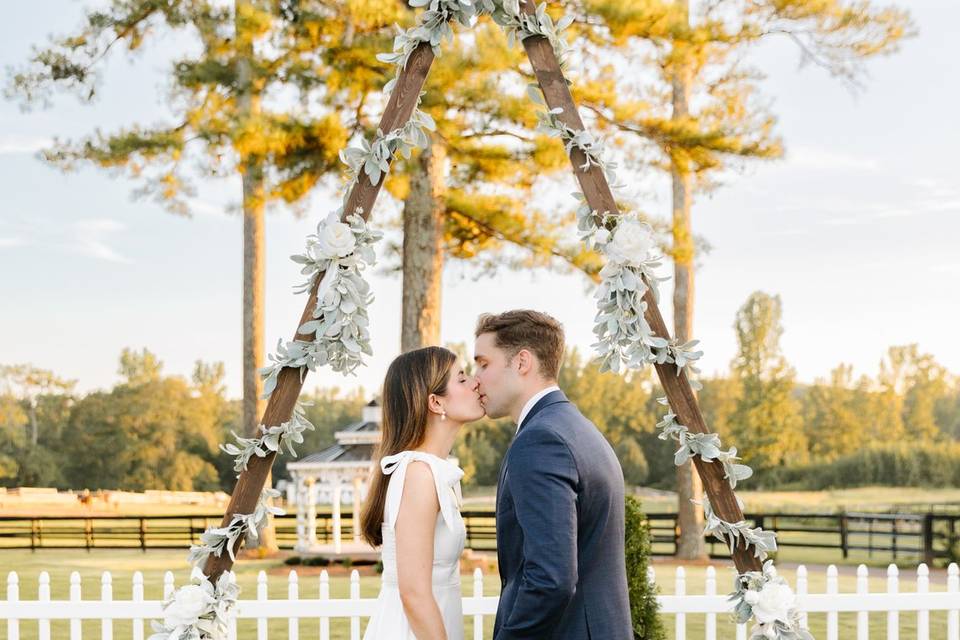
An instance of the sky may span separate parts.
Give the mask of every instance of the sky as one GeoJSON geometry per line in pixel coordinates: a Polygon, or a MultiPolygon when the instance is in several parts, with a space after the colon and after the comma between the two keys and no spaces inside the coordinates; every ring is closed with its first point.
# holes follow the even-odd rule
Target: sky
{"type": "MultiPolygon", "coordinates": [[[[955,153],[960,144],[956,112],[960,94],[955,65],[960,56],[954,25],[960,23],[960,4],[952,0],[901,0],[912,12],[920,33],[894,55],[869,62],[865,88],[857,94],[816,67],[799,65],[797,50],[784,40],[757,48],[750,60],[768,74],[761,91],[771,101],[787,151],[784,160],[755,164],[694,204],[693,228],[713,246],[697,272],[695,332],[705,353],[701,367],[706,374],[726,372],[737,347],[732,323],[737,309],[756,289],[781,296],[784,310],[782,349],[802,382],[814,382],[840,363],[853,364],[855,374],[875,375],[882,355],[890,345],[914,343],[960,374],[960,286],[960,182],[955,153]]],[[[202,182],[192,219],[171,215],[151,200],[131,196],[136,185],[124,176],[87,168],[66,175],[36,159],[36,152],[57,137],[67,139],[136,122],[163,122],[166,56],[178,43],[160,41],[132,60],[116,55],[106,67],[100,97],[90,106],[64,96],[50,108],[23,113],[15,102],[0,100],[0,364],[28,362],[75,380],[81,392],[110,387],[118,380],[117,361],[123,347],[148,348],[160,357],[167,373],[189,376],[196,359],[225,362],[229,394],[240,395],[241,219],[234,211],[240,189],[237,178],[202,182]]],[[[471,342],[477,314],[522,307],[544,310],[564,322],[569,346],[590,350],[595,304],[581,276],[536,271],[500,273],[477,280],[462,266],[450,265],[444,275],[441,342],[471,342]]],[[[319,192],[301,218],[280,210],[267,220],[266,329],[268,351],[292,334],[305,301],[290,290],[301,278],[289,255],[302,250],[304,238],[335,205],[333,192],[319,192]]],[[[388,364],[399,351],[400,277],[379,271],[370,278],[377,299],[370,310],[374,356],[355,378],[324,371],[309,378],[306,386],[377,389],[388,364]]],[[[51,33],[65,33],[79,23],[82,3],[60,0],[12,4],[0,26],[0,68],[17,65],[51,33]]],[[[669,214],[669,186],[663,178],[644,182],[637,199],[646,211],[669,214]]],[[[662,289],[662,300],[670,301],[669,282],[662,289]]],[[[669,324],[669,303],[661,306],[669,324]]]]}

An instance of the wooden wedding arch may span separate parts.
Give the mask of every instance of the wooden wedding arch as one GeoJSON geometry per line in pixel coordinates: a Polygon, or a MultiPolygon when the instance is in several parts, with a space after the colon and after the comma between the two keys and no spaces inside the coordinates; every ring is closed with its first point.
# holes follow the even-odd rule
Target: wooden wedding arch
{"type": "MultiPolygon", "coordinates": [[[[532,35],[521,40],[549,109],[562,109],[556,117],[573,131],[583,131],[584,127],[553,47],[545,36],[532,35]]],[[[398,77],[379,124],[379,131],[392,131],[404,127],[413,113],[435,56],[430,43],[422,42],[413,52],[398,77]]],[[[670,363],[655,364],[659,379],[678,421],[694,433],[709,433],[686,373],[670,363]]],[[[263,457],[251,457],[245,470],[240,473],[221,525],[227,527],[235,514],[251,514],[256,507],[276,454],[272,451],[263,457]]],[[[693,461],[716,516],[728,523],[740,522],[745,518],[719,461],[705,461],[697,454],[693,461]]],[[[602,168],[586,161],[586,156],[579,148],[571,147],[570,158],[575,176],[592,211],[620,212],[602,168]]],[[[281,372],[259,423],[268,427],[280,424],[290,419],[302,387],[305,371],[287,366],[281,372]]],[[[347,196],[343,212],[355,212],[359,207],[365,220],[372,209],[385,178],[385,173],[375,181],[358,180],[347,196]]],[[[738,538],[732,552],[734,562],[740,574],[761,569],[761,562],[743,538],[738,538]]],[[[647,306],[645,317],[656,336],[669,340],[670,336],[651,288],[643,295],[647,306]]],[[[231,568],[233,561],[230,553],[208,556],[203,572],[211,582],[216,582],[220,575],[231,568]]],[[[317,299],[317,289],[323,276],[319,274],[314,280],[303,313],[296,326],[312,321],[317,299]]],[[[533,1],[523,0],[520,5],[524,12],[532,15],[537,11],[533,1]]],[[[314,335],[295,333],[295,340],[313,341],[314,335]]],[[[234,552],[244,544],[242,535],[234,543],[234,552]]]]}

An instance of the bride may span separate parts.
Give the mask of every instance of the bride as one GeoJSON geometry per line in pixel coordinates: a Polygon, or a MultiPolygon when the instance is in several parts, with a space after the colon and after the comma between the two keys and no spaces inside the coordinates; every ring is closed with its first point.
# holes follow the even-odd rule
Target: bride
{"type": "Polygon", "coordinates": [[[391,363],[384,380],[382,404],[382,440],[379,448],[380,470],[374,472],[361,520],[362,535],[372,546],[382,546],[382,585],[375,610],[366,629],[363,640],[462,640],[464,636],[459,563],[465,540],[465,529],[459,510],[461,469],[446,459],[462,425],[484,416],[476,379],[466,374],[455,353],[440,347],[429,347],[404,353],[391,363]]]}

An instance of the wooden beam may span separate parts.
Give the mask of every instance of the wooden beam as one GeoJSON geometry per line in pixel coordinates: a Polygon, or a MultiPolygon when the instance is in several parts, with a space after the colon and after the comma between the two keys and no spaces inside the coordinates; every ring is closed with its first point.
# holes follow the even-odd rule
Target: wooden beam
{"type": "MultiPolygon", "coordinates": [[[[380,121],[379,128],[385,134],[406,124],[414,111],[434,58],[432,47],[423,42],[411,55],[399,77],[380,121]]],[[[239,476],[221,524],[227,527],[234,514],[248,514],[254,511],[275,457],[276,453],[263,457],[251,457],[246,469],[239,476]]],[[[300,369],[284,368],[279,374],[277,384],[269,400],[260,423],[267,426],[276,426],[290,419],[303,384],[300,369]]],[[[377,184],[371,184],[368,176],[363,173],[348,195],[343,215],[347,215],[362,207],[364,220],[368,218],[386,176],[382,175],[377,184]]],[[[203,573],[214,583],[222,573],[230,569],[233,563],[225,552],[219,557],[211,555],[206,562],[203,573]]],[[[316,277],[297,327],[311,319],[316,303],[318,286],[323,276],[322,272],[316,277]]],[[[297,330],[295,340],[313,341],[314,334],[300,334],[297,330]]],[[[235,545],[234,551],[239,550],[243,542],[242,537],[235,545]]]]}
{"type": "MultiPolygon", "coordinates": [[[[542,92],[550,109],[563,108],[562,112],[555,117],[576,132],[585,129],[554,50],[546,38],[532,35],[522,41],[542,92]]],[[[693,432],[702,433],[709,432],[685,372],[678,374],[674,364],[656,365],[657,373],[671,406],[679,421],[693,432]]],[[[732,523],[743,521],[743,515],[719,462],[705,462],[697,455],[693,460],[712,506],[718,517],[732,523]]],[[[573,148],[570,157],[575,175],[590,207],[601,212],[619,213],[615,198],[602,169],[592,165],[585,171],[580,168],[587,160],[581,149],[573,148]]],[[[670,340],[670,333],[663,320],[651,290],[643,296],[647,306],[645,317],[656,336],[670,340]]],[[[740,573],[761,569],[761,562],[741,542],[733,552],[734,561],[740,573]]],[[[537,11],[533,0],[523,0],[522,9],[531,15],[537,11]]]]}

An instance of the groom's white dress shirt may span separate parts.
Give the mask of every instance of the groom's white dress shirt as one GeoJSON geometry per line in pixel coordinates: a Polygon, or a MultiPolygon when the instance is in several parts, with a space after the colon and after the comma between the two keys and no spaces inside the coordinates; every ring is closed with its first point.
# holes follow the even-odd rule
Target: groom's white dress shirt
{"type": "Polygon", "coordinates": [[[527,415],[538,401],[546,395],[554,391],[558,391],[561,389],[556,385],[552,385],[540,391],[530,398],[525,405],[519,417],[517,424],[517,431],[527,415]]]}

